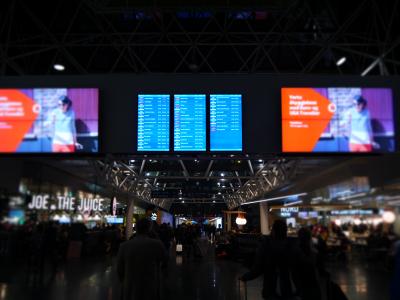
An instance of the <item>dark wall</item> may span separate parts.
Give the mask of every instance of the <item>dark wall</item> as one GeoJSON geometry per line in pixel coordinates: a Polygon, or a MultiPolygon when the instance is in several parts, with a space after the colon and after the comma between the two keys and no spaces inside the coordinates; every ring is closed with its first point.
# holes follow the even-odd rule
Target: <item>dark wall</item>
{"type": "MultiPolygon", "coordinates": [[[[392,87],[394,94],[394,116],[397,116],[400,93],[400,77],[378,77],[340,76],[253,74],[175,74],[120,75],[41,76],[31,77],[2,77],[0,84],[0,88],[13,87],[17,88],[44,87],[98,87],[100,91],[100,152],[105,153],[132,154],[136,152],[137,125],[137,94],[142,93],[165,93],[173,95],[175,93],[204,93],[208,95],[212,93],[239,93],[243,95],[243,147],[245,153],[254,154],[260,154],[277,153],[281,151],[281,121],[280,88],[293,86],[314,87],[367,87],[392,87]]],[[[399,118],[394,117],[396,123],[394,128],[399,129],[399,118]]],[[[400,148],[397,136],[396,149],[400,148]]]]}

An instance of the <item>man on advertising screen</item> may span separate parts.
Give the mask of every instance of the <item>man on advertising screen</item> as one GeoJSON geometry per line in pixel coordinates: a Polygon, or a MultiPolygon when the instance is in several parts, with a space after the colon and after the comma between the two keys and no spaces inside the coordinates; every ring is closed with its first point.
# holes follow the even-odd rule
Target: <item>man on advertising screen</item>
{"type": "Polygon", "coordinates": [[[55,111],[50,117],[51,118],[50,122],[53,129],[52,148],[52,152],[76,152],[74,151],[83,147],[77,143],[77,136],[75,122],[75,113],[72,108],[72,101],[66,96],[61,96],[58,103],[59,107],[55,111]]]}
{"type": "Polygon", "coordinates": [[[377,145],[373,140],[373,133],[371,123],[371,118],[369,110],[367,108],[367,100],[360,95],[355,97],[354,103],[354,107],[350,109],[350,111],[347,116],[347,126],[349,134],[349,148],[350,152],[372,152],[373,148],[377,145]]]}

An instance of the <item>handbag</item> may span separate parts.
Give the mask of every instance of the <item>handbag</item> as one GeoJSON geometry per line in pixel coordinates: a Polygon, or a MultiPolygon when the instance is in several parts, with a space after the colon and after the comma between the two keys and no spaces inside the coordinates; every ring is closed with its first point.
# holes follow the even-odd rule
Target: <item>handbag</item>
{"type": "Polygon", "coordinates": [[[176,252],[180,252],[179,253],[183,251],[183,247],[182,244],[177,244],[176,247],[176,252]]]}

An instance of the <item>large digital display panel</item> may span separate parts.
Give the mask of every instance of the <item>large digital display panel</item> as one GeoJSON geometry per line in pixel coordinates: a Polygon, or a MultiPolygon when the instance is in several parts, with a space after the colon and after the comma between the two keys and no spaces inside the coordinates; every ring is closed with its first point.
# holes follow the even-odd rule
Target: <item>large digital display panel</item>
{"type": "Polygon", "coordinates": [[[391,88],[341,87],[330,87],[328,88],[282,88],[282,132],[283,152],[395,152],[395,134],[393,116],[393,97],[391,88]]]}
{"type": "Polygon", "coordinates": [[[206,151],[206,95],[202,94],[191,94],[187,95],[174,95],[174,151],[206,151]]]}
{"type": "Polygon", "coordinates": [[[170,108],[170,95],[139,94],[138,97],[138,124],[137,147],[137,151],[169,151],[169,130],[170,108]]]}
{"type": "Polygon", "coordinates": [[[0,89],[0,152],[5,153],[54,153],[61,152],[65,153],[82,152],[98,152],[98,89],[94,88],[28,88],[26,89],[0,89]]]}
{"type": "Polygon", "coordinates": [[[242,94],[210,94],[210,151],[242,151],[242,94]]]}

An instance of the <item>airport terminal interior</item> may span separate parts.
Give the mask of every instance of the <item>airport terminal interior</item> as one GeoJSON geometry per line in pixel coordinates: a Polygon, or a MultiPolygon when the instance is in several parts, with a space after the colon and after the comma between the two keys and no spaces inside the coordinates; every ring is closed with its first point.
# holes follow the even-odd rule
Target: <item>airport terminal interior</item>
{"type": "Polygon", "coordinates": [[[38,2],[12,0],[0,2],[0,300],[42,299],[113,300],[157,300],[182,299],[262,300],[400,300],[400,47],[400,1],[369,0],[349,2],[284,0],[149,1],[95,0],[38,2]]]}

